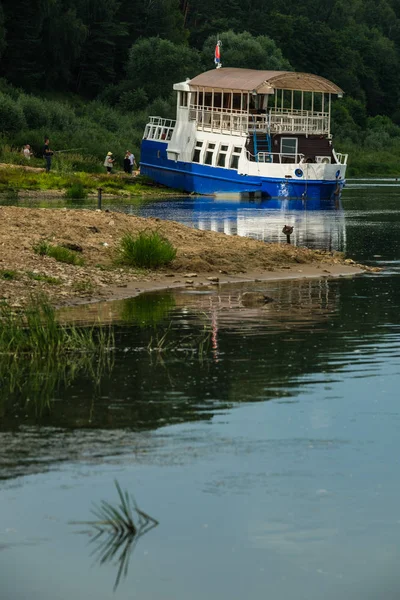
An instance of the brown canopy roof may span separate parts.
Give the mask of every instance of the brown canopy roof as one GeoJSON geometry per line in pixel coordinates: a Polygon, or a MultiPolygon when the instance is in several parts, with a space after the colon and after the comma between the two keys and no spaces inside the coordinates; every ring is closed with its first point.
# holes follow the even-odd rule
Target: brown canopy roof
{"type": "Polygon", "coordinates": [[[242,91],[250,91],[254,90],[260,93],[273,93],[275,89],[296,90],[314,92],[321,92],[337,94],[343,93],[342,89],[326,79],[312,74],[281,71],[272,71],[236,68],[220,68],[205,72],[188,81],[189,85],[194,88],[223,89],[242,91]]]}

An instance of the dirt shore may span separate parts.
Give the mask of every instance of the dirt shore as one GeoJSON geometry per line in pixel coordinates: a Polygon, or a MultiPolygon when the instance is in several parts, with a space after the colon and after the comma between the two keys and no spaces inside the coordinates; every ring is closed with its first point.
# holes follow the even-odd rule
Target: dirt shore
{"type": "Polygon", "coordinates": [[[300,277],[321,277],[357,274],[369,269],[337,253],[328,253],[295,247],[287,244],[270,244],[246,238],[192,229],[178,223],[105,211],[29,208],[2,206],[0,210],[0,297],[14,306],[23,306],[33,294],[44,292],[55,305],[63,305],[133,296],[145,290],[183,286],[193,287],[238,281],[248,281],[300,277]],[[115,249],[124,232],[136,234],[143,230],[158,231],[177,248],[177,256],[169,268],[157,271],[143,271],[115,264],[115,249]],[[74,244],[81,248],[80,254],[85,262],[84,266],[69,265],[35,253],[32,247],[43,239],[54,245],[74,244]]]}

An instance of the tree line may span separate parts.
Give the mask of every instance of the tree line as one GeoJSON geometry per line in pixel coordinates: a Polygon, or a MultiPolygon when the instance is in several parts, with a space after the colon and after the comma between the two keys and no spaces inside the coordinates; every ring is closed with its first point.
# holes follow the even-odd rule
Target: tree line
{"type": "MultiPolygon", "coordinates": [[[[161,76],[163,85],[169,74],[162,71],[166,66],[174,77],[176,69],[167,59],[187,67],[185,75],[190,77],[205,66],[201,55],[206,41],[230,30],[239,33],[247,32],[254,39],[265,37],[272,41],[295,70],[313,72],[333,80],[351,96],[362,103],[370,115],[385,114],[400,122],[399,98],[400,82],[400,0],[305,0],[301,3],[291,0],[229,0],[217,4],[212,0],[65,0],[2,0],[0,7],[0,74],[13,84],[29,91],[47,90],[77,93],[89,98],[95,97],[110,85],[129,79],[132,83],[132,89],[141,88],[150,76],[146,77],[147,66],[151,68],[151,76],[161,76]],[[166,56],[155,56],[161,48],[153,49],[143,41],[156,37],[172,43],[162,49],[166,56]]],[[[257,68],[263,61],[256,43],[252,55],[245,62],[257,68]]],[[[241,48],[237,47],[223,62],[227,67],[229,62],[241,63],[241,48]]],[[[150,93],[166,93],[154,83],[150,93]]],[[[207,63],[212,69],[212,53],[207,63]]]]}
{"type": "MultiPolygon", "coordinates": [[[[163,116],[173,116],[174,104],[171,93],[173,84],[213,67],[214,46],[217,39],[222,39],[222,66],[305,71],[328,77],[346,91],[344,100],[334,105],[334,131],[352,143],[363,143],[367,137],[379,145],[381,139],[400,139],[400,0],[303,0],[302,4],[294,0],[231,0],[217,3],[213,0],[49,0],[0,0],[0,125],[3,134],[17,127],[8,116],[10,103],[17,101],[21,124],[31,130],[36,127],[34,114],[40,113],[43,128],[48,125],[46,116],[27,96],[45,97],[49,101],[61,101],[73,107],[74,119],[91,119],[87,104],[95,101],[97,111],[111,107],[110,120],[115,122],[117,113],[128,115],[135,113],[138,132],[143,123],[144,114],[156,104],[163,116]]],[[[54,104],[51,113],[57,112],[54,104]]]]}

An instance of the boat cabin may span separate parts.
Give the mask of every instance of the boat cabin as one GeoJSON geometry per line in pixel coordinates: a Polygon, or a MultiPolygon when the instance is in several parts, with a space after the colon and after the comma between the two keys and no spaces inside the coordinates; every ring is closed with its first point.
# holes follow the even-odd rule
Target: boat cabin
{"type": "MultiPolygon", "coordinates": [[[[344,157],[333,150],[330,127],[332,96],[343,96],[343,90],[325,78],[305,73],[228,68],[210,70],[173,87],[178,92],[177,105],[177,122],[192,122],[198,132],[230,136],[237,139],[237,146],[240,151],[244,146],[248,160],[253,162],[286,163],[345,163],[344,157]]],[[[175,122],[150,122],[145,137],[153,139],[171,140],[175,122]]],[[[192,161],[196,162],[196,149],[204,153],[204,149],[194,147],[192,161]]],[[[207,164],[205,155],[202,160],[207,164]]]]}

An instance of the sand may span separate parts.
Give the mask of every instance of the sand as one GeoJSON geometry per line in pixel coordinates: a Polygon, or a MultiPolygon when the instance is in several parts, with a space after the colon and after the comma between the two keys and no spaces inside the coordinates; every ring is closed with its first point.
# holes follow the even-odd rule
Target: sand
{"type": "Polygon", "coordinates": [[[32,294],[45,293],[56,306],[133,296],[145,290],[184,286],[218,285],[226,282],[264,280],[300,277],[322,277],[357,274],[371,269],[346,258],[341,253],[330,253],[297,247],[287,244],[275,244],[209,231],[196,230],[174,222],[151,218],[144,218],[113,212],[103,211],[15,207],[3,206],[0,210],[0,298],[17,307],[26,304],[32,294]],[[166,268],[155,271],[147,271],[121,266],[115,263],[117,245],[123,234],[129,232],[134,235],[144,231],[157,231],[171,242],[177,249],[176,259],[166,268]],[[55,245],[74,244],[82,248],[79,254],[85,261],[84,266],[69,265],[35,253],[32,247],[42,240],[55,245]],[[42,277],[56,278],[57,283],[34,279],[42,277]]]}

